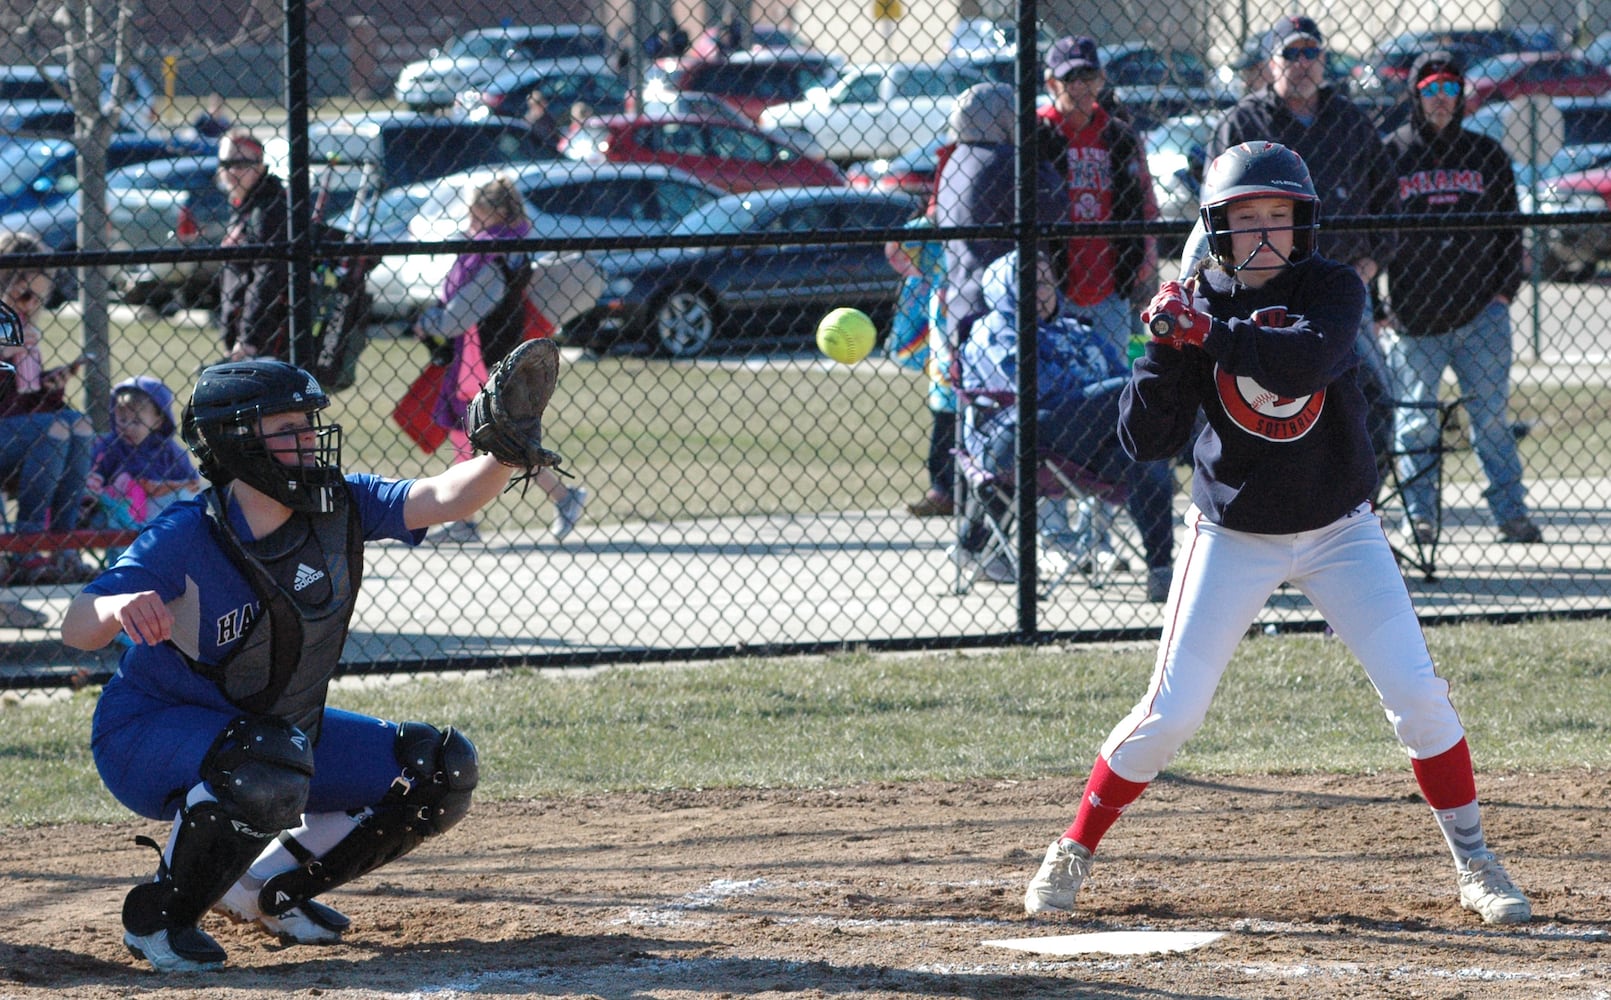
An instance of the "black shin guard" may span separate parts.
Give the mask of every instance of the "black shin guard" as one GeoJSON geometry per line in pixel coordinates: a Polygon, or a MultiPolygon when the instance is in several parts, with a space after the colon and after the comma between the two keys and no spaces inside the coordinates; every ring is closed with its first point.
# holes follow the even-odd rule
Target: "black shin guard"
{"type": "Polygon", "coordinates": [[[297,867],[269,878],[259,893],[259,905],[264,914],[279,915],[320,893],[351,881],[414,850],[424,839],[440,834],[458,822],[467,812],[478,777],[477,752],[469,740],[450,726],[444,733],[426,724],[410,722],[400,725],[393,751],[403,768],[384,800],[371,808],[350,833],[319,858],[309,856],[295,843],[284,844],[301,862],[297,867]]]}
{"type": "Polygon", "coordinates": [[[239,819],[231,819],[217,802],[208,801],[182,808],[171,858],[159,866],[157,880],[137,885],[125,898],[122,917],[125,929],[142,936],[164,928],[181,928],[195,924],[247,869],[276,831],[258,831],[239,819]]]}
{"type": "Polygon", "coordinates": [[[159,867],[156,880],[135,887],[124,900],[123,921],[126,929],[142,936],[163,928],[192,926],[229,889],[276,834],[300,821],[313,773],[313,751],[306,736],[285,722],[270,718],[243,717],[232,722],[215,740],[202,765],[202,776],[216,798],[185,805],[180,808],[171,854],[159,867]]]}

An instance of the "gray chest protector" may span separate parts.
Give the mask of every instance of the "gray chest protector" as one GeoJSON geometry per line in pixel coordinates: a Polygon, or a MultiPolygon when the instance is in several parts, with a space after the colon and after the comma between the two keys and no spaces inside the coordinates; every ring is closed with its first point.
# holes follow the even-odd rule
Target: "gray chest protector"
{"type": "Polygon", "coordinates": [[[329,683],[337,670],[362,577],[364,540],[356,506],[345,489],[337,491],[335,510],[324,514],[294,513],[286,523],[263,539],[243,544],[228,527],[222,497],[216,489],[207,490],[207,509],[216,537],[227,556],[249,582],[263,609],[229,657],[214,666],[191,661],[192,668],[218,685],[230,702],[247,713],[282,718],[317,742],[329,683]]]}

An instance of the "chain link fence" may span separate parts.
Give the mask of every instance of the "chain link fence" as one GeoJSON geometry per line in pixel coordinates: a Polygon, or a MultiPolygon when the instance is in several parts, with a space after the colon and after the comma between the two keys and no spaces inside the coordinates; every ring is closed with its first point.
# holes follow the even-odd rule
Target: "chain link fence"
{"type": "MultiPolygon", "coordinates": [[[[1492,455],[1472,448],[1472,389],[1444,371],[1420,446],[1440,479],[1419,537],[1404,507],[1406,464],[1388,458],[1378,500],[1419,609],[1427,620],[1608,612],[1611,288],[1601,263],[1611,250],[1611,78],[1604,66],[1611,12],[1559,2],[1316,13],[1317,53],[1270,42],[1268,30],[1288,9],[1272,4],[960,4],[878,0],[860,7],[665,3],[436,7],[394,1],[345,18],[326,5],[146,3],[122,8],[69,0],[70,19],[15,15],[5,96],[16,113],[66,101],[67,114],[15,122],[4,142],[2,229],[35,237],[6,260],[7,300],[38,327],[38,364],[16,376],[63,380],[69,423],[113,436],[114,386],[141,375],[160,380],[181,408],[199,369],[230,350],[220,325],[220,273],[260,263],[284,270],[288,337],[272,348],[326,375],[349,469],[410,478],[447,468],[457,451],[432,414],[453,370],[409,330],[443,295],[461,255],[495,253],[530,262],[538,326],[565,344],[565,365],[546,431],[574,478],[504,494],[473,524],[434,529],[421,547],[373,544],[345,661],[349,673],[681,659],[847,647],[922,648],[1156,636],[1162,616],[1122,503],[1068,503],[1076,524],[1093,513],[1116,547],[1073,560],[1009,532],[1004,545],[1038,564],[1005,584],[968,578],[949,555],[959,524],[929,463],[950,457],[948,425],[931,410],[931,378],[907,355],[896,262],[944,239],[1157,241],[1165,279],[1195,217],[1202,166],[1223,116],[1288,63],[1320,60],[1327,85],[1386,135],[1410,121],[1412,57],[1441,46],[1467,63],[1465,126],[1498,139],[1516,179],[1516,201],[1496,214],[1427,217],[1329,212],[1321,190],[1324,238],[1391,236],[1442,266],[1439,293],[1452,304],[1493,294],[1489,237],[1520,229],[1506,304],[1514,354],[1502,430],[1517,450],[1535,543],[1503,542],[1492,455]],[[1115,219],[1105,172],[1068,219],[1039,218],[1029,198],[1016,218],[918,233],[959,92],[986,80],[1011,86],[1021,128],[1049,98],[1038,61],[1017,62],[1018,39],[1034,34],[1042,58],[1060,35],[1091,35],[1106,78],[1102,106],[1134,127],[1156,214],[1115,219]],[[239,129],[262,143],[267,172],[285,182],[289,227],[269,245],[242,233],[220,184],[218,138],[239,129]],[[468,240],[472,195],[499,176],[515,181],[532,229],[468,240]],[[842,365],[817,350],[817,321],[839,306],[866,312],[880,339],[866,359],[842,365]],[[86,64],[119,67],[115,104],[96,98],[86,64]],[[104,168],[105,227],[91,204],[104,168]]],[[[0,687],[19,690],[95,682],[114,670],[118,648],[83,654],[60,645],[57,628],[85,573],[113,555],[168,487],[103,466],[85,480],[83,456],[39,457],[62,440],[33,423],[0,441],[7,500],[0,687]]],[[[1269,601],[1257,627],[1318,630],[1324,623],[1299,594],[1282,590],[1269,601]]],[[[1390,358],[1411,302],[1395,298],[1390,276],[1379,283],[1378,343],[1390,358]]],[[[1393,174],[1387,185],[1445,184],[1454,202],[1470,173],[1393,174]]],[[[1189,462],[1173,469],[1176,526],[1189,498],[1189,462]]],[[[1144,273],[1129,295],[1128,321],[1151,296],[1157,276],[1144,273]]],[[[1023,158],[1042,152],[1040,134],[1026,129],[1023,158]]]]}

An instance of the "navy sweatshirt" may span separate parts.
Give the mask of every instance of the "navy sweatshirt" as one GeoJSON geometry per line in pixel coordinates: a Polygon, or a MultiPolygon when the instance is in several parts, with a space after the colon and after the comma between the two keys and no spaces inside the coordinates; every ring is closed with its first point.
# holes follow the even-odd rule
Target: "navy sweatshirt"
{"type": "Polygon", "coordinates": [[[1195,444],[1192,500],[1211,521],[1236,530],[1266,534],[1289,534],[1323,527],[1374,496],[1378,482],[1376,459],[1366,431],[1366,404],[1356,381],[1354,344],[1365,303],[1365,288],[1351,267],[1317,255],[1277,275],[1259,290],[1239,285],[1219,269],[1207,269],[1197,285],[1214,319],[1202,347],[1175,348],[1152,342],[1135,364],[1121,400],[1120,441],[1136,461],[1167,459],[1179,453],[1191,434],[1199,407],[1208,419],[1195,444]]]}

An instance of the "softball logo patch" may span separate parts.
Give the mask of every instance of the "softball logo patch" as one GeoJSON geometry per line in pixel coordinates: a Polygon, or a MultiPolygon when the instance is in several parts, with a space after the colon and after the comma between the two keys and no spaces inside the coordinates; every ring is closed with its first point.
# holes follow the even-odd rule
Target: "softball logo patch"
{"type": "Polygon", "coordinates": [[[1224,409],[1233,422],[1244,431],[1266,440],[1277,442],[1298,440],[1307,434],[1318,420],[1324,404],[1325,390],[1300,397],[1284,397],[1266,388],[1249,377],[1232,375],[1216,366],[1215,377],[1217,391],[1224,409]]]}

